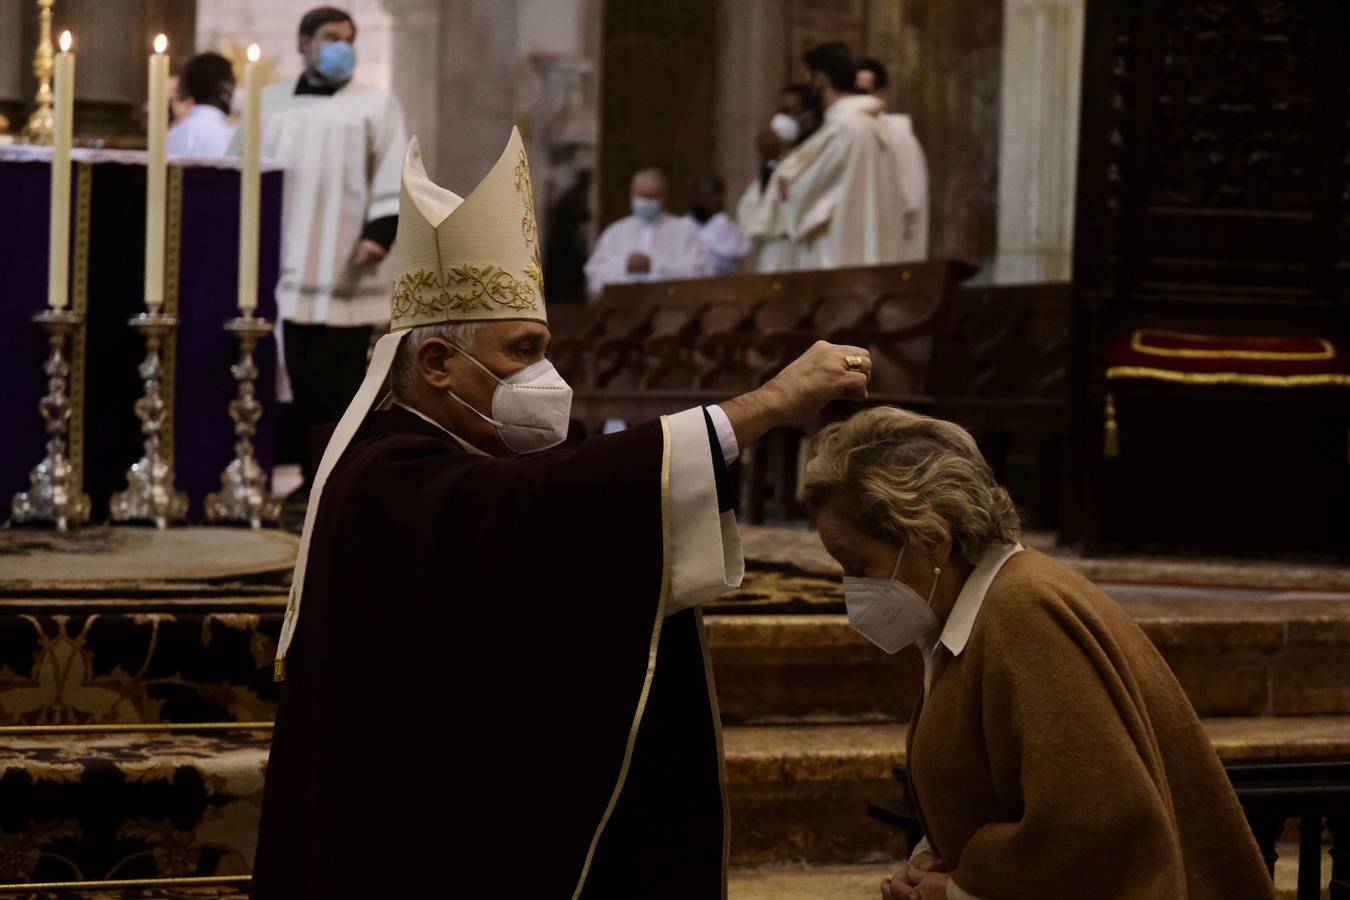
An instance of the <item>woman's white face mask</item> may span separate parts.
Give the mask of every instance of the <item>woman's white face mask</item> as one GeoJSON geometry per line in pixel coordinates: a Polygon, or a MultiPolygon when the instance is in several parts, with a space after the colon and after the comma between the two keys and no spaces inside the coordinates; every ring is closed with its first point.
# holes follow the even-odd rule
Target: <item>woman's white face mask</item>
{"type": "Polygon", "coordinates": [[[517,454],[536,453],[556,446],[565,440],[568,432],[573,391],[547,358],[533,364],[503,380],[463,349],[455,348],[497,383],[493,395],[491,416],[482,413],[451,390],[447,389],[451,397],[496,428],[499,438],[508,449],[517,454]]]}
{"type": "Polygon", "coordinates": [[[845,577],[843,583],[848,617],[851,627],[888,654],[894,654],[936,630],[939,623],[930,605],[940,570],[935,570],[933,584],[927,601],[912,588],[895,579],[905,550],[902,546],[891,578],[845,577]]]}

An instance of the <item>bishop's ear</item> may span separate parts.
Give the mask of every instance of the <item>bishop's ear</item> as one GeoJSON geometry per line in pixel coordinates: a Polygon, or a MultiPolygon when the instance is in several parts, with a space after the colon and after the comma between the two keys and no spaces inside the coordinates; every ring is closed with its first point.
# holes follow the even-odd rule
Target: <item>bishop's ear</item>
{"type": "Polygon", "coordinates": [[[455,348],[443,338],[432,337],[419,344],[415,352],[416,368],[423,381],[430,387],[438,391],[443,391],[451,387],[451,361],[457,354],[455,348]]]}

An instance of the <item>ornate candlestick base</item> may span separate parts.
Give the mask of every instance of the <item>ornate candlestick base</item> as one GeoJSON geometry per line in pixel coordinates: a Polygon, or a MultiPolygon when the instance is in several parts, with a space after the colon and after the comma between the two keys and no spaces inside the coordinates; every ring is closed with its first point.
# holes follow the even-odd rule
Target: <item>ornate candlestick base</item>
{"type": "Polygon", "coordinates": [[[172,316],[152,312],[141,314],[128,323],[143,334],[146,345],[146,356],[137,370],[144,383],[144,392],[133,408],[142,423],[144,455],[130,467],[127,473],[127,489],[112,496],[110,502],[112,521],[151,521],[161,530],[173,521],[181,520],[186,516],[187,499],[185,494],[175,490],[172,462],[162,452],[162,438],[166,409],[161,390],[163,371],[160,349],[164,339],[177,325],[177,319],[172,316]]]}
{"type": "Polygon", "coordinates": [[[38,405],[46,426],[46,454],[30,473],[30,490],[14,495],[11,506],[12,521],[16,523],[53,522],[59,531],[65,532],[69,526],[87,524],[90,516],[90,501],[77,482],[74,466],[67,455],[67,436],[71,412],[68,385],[70,367],[65,355],[66,344],[84,323],[81,314],[58,310],[44,310],[32,318],[48,332],[50,351],[43,368],[48,380],[48,391],[38,405]]]}
{"type": "Polygon", "coordinates": [[[231,368],[231,373],[238,384],[238,396],[228,404],[228,414],[234,423],[235,443],[235,457],[222,472],[220,491],[208,495],[205,502],[206,518],[211,522],[230,521],[246,522],[253,528],[260,528],[264,522],[273,523],[279,519],[280,503],[270,496],[267,475],[255,458],[253,439],[264,409],[257,398],[255,384],[259,373],[252,356],[259,340],[272,332],[274,326],[265,319],[243,316],[226,321],[224,328],[238,339],[240,346],[240,358],[231,368]]]}

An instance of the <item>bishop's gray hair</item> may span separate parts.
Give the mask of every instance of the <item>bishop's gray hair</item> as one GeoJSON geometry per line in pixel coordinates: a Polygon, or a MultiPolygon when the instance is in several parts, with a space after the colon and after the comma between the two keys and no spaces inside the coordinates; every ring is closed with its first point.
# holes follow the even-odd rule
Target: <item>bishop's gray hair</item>
{"type": "Polygon", "coordinates": [[[483,322],[453,324],[443,323],[416,327],[404,338],[395,355],[389,378],[390,388],[396,400],[406,403],[419,378],[416,366],[416,349],[431,338],[440,338],[462,350],[468,350],[483,322]]]}

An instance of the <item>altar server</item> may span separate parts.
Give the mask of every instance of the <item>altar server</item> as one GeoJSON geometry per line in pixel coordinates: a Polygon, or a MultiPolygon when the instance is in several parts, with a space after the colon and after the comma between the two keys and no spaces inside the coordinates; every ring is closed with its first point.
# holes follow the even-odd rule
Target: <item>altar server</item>
{"type": "Polygon", "coordinates": [[[725,211],[725,184],[717,175],[708,175],[695,180],[693,188],[693,198],[686,218],[698,227],[712,276],[723,276],[737,273],[752,248],[751,242],[735,221],[725,211]]]}
{"type": "MultiPolygon", "coordinates": [[[[900,182],[905,200],[904,223],[904,248],[902,262],[924,261],[928,258],[929,226],[928,174],[925,154],[914,132],[911,116],[905,114],[886,112],[881,117],[899,167],[900,182]]],[[[888,71],[879,60],[865,58],[859,62],[855,85],[859,93],[869,94],[886,103],[889,87],[888,71]]]]}
{"type": "Polygon", "coordinates": [[[545,357],[549,342],[529,168],[520,136],[513,130],[504,154],[466,200],[428,180],[415,140],[405,158],[392,323],[322,459],[309,505],[278,651],[282,690],[266,779],[252,891],[255,900],[407,898],[712,898],[725,896],[728,835],[718,717],[699,606],[740,581],[744,570],[726,465],[772,426],[811,415],[835,398],[864,396],[871,362],[864,350],[819,343],[754,394],[673,415],[566,449],[552,449],[567,435],[572,391],[545,357]]]}
{"type": "Polygon", "coordinates": [[[208,52],[190,58],[179,75],[170,100],[171,115],[174,121],[166,136],[166,154],[197,157],[220,157],[227,153],[234,129],[228,118],[235,86],[235,80],[230,62],[220,54],[208,52]]]}
{"type": "Polygon", "coordinates": [[[667,179],[659,169],[649,168],[637,172],[632,178],[630,192],[632,214],[613,223],[602,232],[585,268],[591,300],[598,298],[606,284],[651,280],[655,281],[703,277],[712,273],[697,223],[668,214],[669,187],[667,179]]]}
{"type": "Polygon", "coordinates": [[[772,228],[787,236],[792,246],[786,268],[815,269],[895,263],[904,258],[904,198],[898,175],[899,166],[881,116],[885,106],[874,97],[854,94],[855,67],[848,47],[836,42],[815,47],[804,56],[813,82],[825,105],[825,120],[820,129],[781,161],[775,169],[767,193],[773,208],[767,219],[772,228]]]}
{"type": "MultiPolygon", "coordinates": [[[[294,397],[293,413],[302,432],[336,421],[359,385],[369,352],[373,325],[387,320],[391,277],[382,263],[396,236],[400,154],[406,143],[404,116],[398,101],[387,91],[354,81],[356,26],[348,13],[334,7],[320,7],[304,15],[299,26],[298,47],[307,67],[296,82],[271,84],[262,93],[262,156],[282,160],[286,166],[285,228],[281,279],[277,291],[284,359],[294,397]]],[[[303,453],[306,487],[313,481],[309,455],[303,453]]]]}

